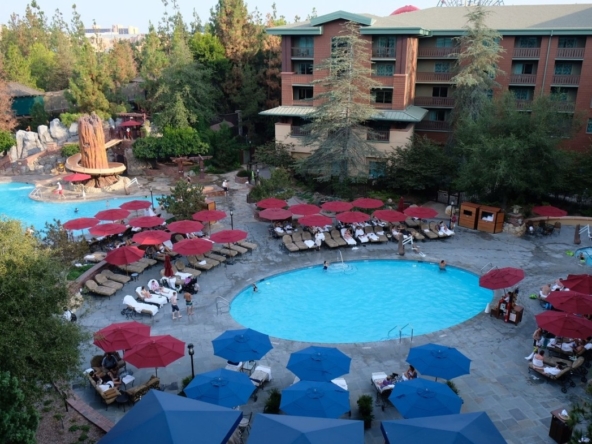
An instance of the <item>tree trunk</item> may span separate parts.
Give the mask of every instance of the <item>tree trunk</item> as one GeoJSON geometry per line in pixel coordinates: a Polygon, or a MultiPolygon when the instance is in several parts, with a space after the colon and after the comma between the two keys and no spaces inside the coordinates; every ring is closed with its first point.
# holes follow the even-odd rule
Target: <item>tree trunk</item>
{"type": "MultiPolygon", "coordinates": [[[[105,138],[101,119],[94,113],[91,115],[85,115],[80,118],[78,124],[79,143],[81,155],[81,164],[84,168],[108,170],[109,166],[105,145],[105,138]]],[[[95,176],[86,185],[98,188],[110,185],[117,182],[118,178],[114,175],[95,176]]]]}

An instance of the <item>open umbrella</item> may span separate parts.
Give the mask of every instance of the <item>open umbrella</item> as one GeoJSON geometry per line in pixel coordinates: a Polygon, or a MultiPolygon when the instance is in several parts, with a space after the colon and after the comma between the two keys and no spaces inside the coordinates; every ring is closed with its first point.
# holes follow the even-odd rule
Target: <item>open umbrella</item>
{"type": "Polygon", "coordinates": [[[275,198],[266,198],[256,203],[256,207],[265,209],[272,208],[283,208],[289,205],[287,203],[285,200],[283,200],[275,198]]]}
{"type": "Polygon", "coordinates": [[[340,212],[352,210],[353,206],[351,203],[342,201],[329,201],[331,202],[326,202],[321,205],[321,208],[326,211],[335,212],[340,212]]]}
{"type": "Polygon", "coordinates": [[[378,210],[373,213],[374,217],[385,222],[393,223],[396,222],[401,222],[406,221],[407,217],[404,213],[389,209],[384,210],[378,210]]]}
{"type": "Polygon", "coordinates": [[[553,291],[547,296],[546,301],[552,305],[555,309],[570,313],[584,315],[592,315],[592,296],[574,291],[553,291]]]}
{"type": "Polygon", "coordinates": [[[259,217],[263,219],[272,220],[284,220],[292,217],[292,212],[281,208],[269,208],[259,212],[259,217]]]}
{"type": "Polygon", "coordinates": [[[265,354],[273,348],[268,335],[259,332],[251,329],[242,329],[238,330],[228,330],[223,333],[212,341],[215,355],[226,359],[233,362],[241,362],[261,359],[265,354]]]}
{"type": "Polygon", "coordinates": [[[106,255],[105,260],[108,263],[114,265],[126,265],[137,261],[144,256],[144,253],[145,252],[134,246],[124,246],[111,251],[106,255]]]}
{"type": "Polygon", "coordinates": [[[167,254],[165,257],[164,266],[164,277],[171,278],[175,276],[175,274],[173,270],[170,258],[171,257],[167,254]]]}
{"type": "Polygon", "coordinates": [[[140,228],[150,228],[162,225],[166,221],[162,218],[157,216],[144,216],[135,218],[129,220],[129,224],[133,227],[140,228]]]}
{"type": "Polygon", "coordinates": [[[74,173],[63,177],[62,180],[69,182],[77,182],[84,181],[92,178],[91,177],[91,176],[87,174],[81,173],[74,173]]]}
{"type": "Polygon", "coordinates": [[[289,209],[293,214],[306,216],[307,215],[311,215],[320,213],[321,209],[318,206],[310,204],[298,204],[296,205],[290,206],[289,209]]]}
{"type": "Polygon", "coordinates": [[[255,387],[249,377],[244,373],[223,369],[219,369],[212,371],[196,375],[195,377],[184,390],[187,397],[209,403],[227,407],[235,407],[246,403],[255,389],[255,387]]]}
{"type": "Polygon", "coordinates": [[[479,278],[479,286],[493,290],[508,288],[515,285],[524,279],[524,271],[518,268],[507,267],[499,269],[493,269],[479,278]]]}
{"type": "Polygon", "coordinates": [[[180,254],[187,256],[188,255],[200,255],[208,252],[212,250],[213,246],[212,242],[208,241],[204,239],[194,238],[196,239],[185,239],[174,244],[173,247],[173,251],[180,254]]]}
{"type": "Polygon", "coordinates": [[[575,291],[586,294],[592,295],[592,276],[587,274],[580,275],[568,275],[567,279],[561,281],[565,287],[570,289],[571,291],[575,291]]]}
{"type": "Polygon", "coordinates": [[[106,352],[114,352],[120,350],[129,350],[136,344],[141,341],[150,336],[150,327],[135,321],[125,322],[112,324],[96,332],[93,336],[94,344],[106,352]]]}
{"type": "Polygon", "coordinates": [[[389,398],[404,418],[414,418],[456,414],[460,412],[462,404],[462,399],[455,394],[448,385],[420,378],[410,380],[397,383],[389,398]]]}
{"type": "Polygon", "coordinates": [[[125,361],[131,364],[138,368],[155,368],[157,373],[157,367],[165,367],[184,356],[185,352],[185,342],[182,341],[169,335],[163,335],[159,336],[152,336],[145,339],[135,345],[125,354],[125,361]]]}
{"type": "Polygon", "coordinates": [[[584,339],[592,336],[592,322],[585,318],[568,313],[553,311],[545,311],[535,316],[536,321],[538,326],[558,336],[573,338],[584,339]]]}
{"type": "Polygon", "coordinates": [[[123,121],[119,126],[122,127],[134,127],[141,126],[142,124],[141,122],[133,120],[123,121]]]}
{"type": "Polygon", "coordinates": [[[451,443],[474,444],[505,444],[506,441],[489,417],[486,412],[475,412],[469,413],[452,415],[391,421],[382,421],[381,430],[387,444],[451,443]]]}
{"type": "Polygon", "coordinates": [[[409,207],[403,211],[407,216],[422,219],[428,219],[436,217],[439,213],[437,211],[431,208],[423,207],[409,207]]]}
{"type": "Polygon", "coordinates": [[[184,234],[200,232],[204,227],[202,223],[197,221],[187,220],[182,220],[180,221],[176,221],[168,224],[167,227],[171,232],[184,234]]]}
{"type": "Polygon", "coordinates": [[[90,228],[96,225],[100,222],[99,219],[86,217],[82,217],[68,221],[63,224],[63,228],[70,231],[75,230],[80,230],[90,228]]]}
{"type": "Polygon", "coordinates": [[[287,368],[303,380],[314,381],[330,381],[349,372],[351,360],[352,359],[336,348],[332,347],[311,346],[296,352],[292,353],[287,364],[287,368]]]}
{"type": "Polygon", "coordinates": [[[548,205],[546,206],[538,206],[533,208],[532,211],[534,213],[541,216],[552,217],[563,217],[569,214],[565,211],[560,209],[553,206],[548,205]]]}
{"type": "Polygon", "coordinates": [[[471,360],[461,353],[456,348],[430,343],[424,345],[411,348],[407,358],[407,362],[414,366],[422,375],[432,376],[437,378],[440,377],[449,380],[462,375],[470,373],[470,364],[471,360]]]}
{"type": "Polygon", "coordinates": [[[352,202],[352,205],[357,208],[368,209],[375,209],[384,206],[384,204],[381,200],[377,199],[369,198],[358,198],[352,202]]]}
{"type": "Polygon", "coordinates": [[[290,415],[326,418],[337,418],[350,410],[349,396],[349,392],[331,382],[309,381],[300,381],[282,391],[280,409],[290,415]]]}
{"type": "Polygon", "coordinates": [[[327,418],[320,418],[267,414],[258,414],[255,418],[249,433],[249,444],[297,444],[301,443],[316,444],[338,443],[343,444],[364,444],[364,430],[362,421],[327,418]]]}
{"type": "Polygon", "coordinates": [[[127,230],[126,226],[120,223],[107,223],[103,224],[100,224],[90,228],[89,231],[93,236],[109,236],[123,233],[127,230]]]}
{"type": "Polygon", "coordinates": [[[192,219],[203,222],[214,222],[218,221],[227,217],[226,213],[224,211],[216,210],[203,210],[193,214],[192,219]]]}
{"type": "Polygon", "coordinates": [[[121,210],[122,209],[133,211],[135,211],[143,209],[147,209],[151,207],[151,202],[144,200],[133,200],[120,205],[121,210]]]}
{"type": "Polygon", "coordinates": [[[171,237],[171,233],[166,231],[158,230],[150,230],[152,231],[147,231],[136,233],[132,238],[133,241],[141,245],[157,245],[169,240],[171,237]]]}
{"type": "Polygon", "coordinates": [[[359,223],[364,222],[370,219],[370,216],[364,213],[356,211],[349,211],[338,214],[336,217],[340,222],[347,223],[359,223]]]}
{"type": "Polygon", "coordinates": [[[216,243],[232,243],[241,241],[247,238],[248,233],[242,230],[224,230],[214,233],[210,236],[210,240],[216,243]]]}
{"type": "Polygon", "coordinates": [[[130,212],[128,210],[124,210],[119,208],[115,209],[111,209],[100,211],[94,217],[100,220],[104,220],[111,221],[120,220],[124,219],[128,217],[130,212]]]}
{"type": "Polygon", "coordinates": [[[149,390],[129,412],[124,415],[100,441],[103,444],[158,443],[193,444],[197,442],[201,444],[218,444],[227,443],[234,431],[239,425],[242,415],[240,411],[214,405],[182,397],[175,394],[154,390],[149,390]]]}
{"type": "Polygon", "coordinates": [[[298,221],[301,225],[306,226],[323,227],[328,225],[332,225],[332,219],[326,216],[315,214],[313,215],[305,216],[299,219],[298,221]]]}

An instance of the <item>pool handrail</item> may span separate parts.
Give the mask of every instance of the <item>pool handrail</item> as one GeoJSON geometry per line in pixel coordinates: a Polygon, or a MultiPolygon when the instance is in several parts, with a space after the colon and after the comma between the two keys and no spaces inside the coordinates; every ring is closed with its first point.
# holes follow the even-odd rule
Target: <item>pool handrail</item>
{"type": "Polygon", "coordinates": [[[480,269],[480,274],[484,274],[494,269],[498,268],[498,267],[493,265],[493,263],[489,262],[491,263],[488,263],[480,269]]]}
{"type": "Polygon", "coordinates": [[[230,306],[230,302],[226,299],[220,296],[216,296],[216,306],[217,314],[226,313],[230,312],[229,311],[230,306]],[[223,311],[223,308],[227,307],[227,311],[223,311]]]}

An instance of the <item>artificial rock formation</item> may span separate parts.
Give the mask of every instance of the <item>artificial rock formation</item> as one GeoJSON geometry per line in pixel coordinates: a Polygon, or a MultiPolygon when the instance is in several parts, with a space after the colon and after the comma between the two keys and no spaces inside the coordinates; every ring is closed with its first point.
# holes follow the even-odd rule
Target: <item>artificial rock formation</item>
{"type": "MultiPolygon", "coordinates": [[[[81,159],[80,164],[85,168],[97,170],[107,170],[109,167],[105,145],[105,139],[103,129],[102,120],[94,113],[91,115],[85,115],[79,119],[78,124],[79,145],[81,154],[81,159]]],[[[118,179],[116,175],[108,175],[106,176],[95,176],[85,185],[100,188],[116,183],[118,179]]]]}

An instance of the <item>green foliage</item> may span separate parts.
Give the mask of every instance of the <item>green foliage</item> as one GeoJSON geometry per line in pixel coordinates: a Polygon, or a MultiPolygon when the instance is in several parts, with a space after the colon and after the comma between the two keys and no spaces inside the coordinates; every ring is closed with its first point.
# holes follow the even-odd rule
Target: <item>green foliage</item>
{"type": "Polygon", "coordinates": [[[48,125],[49,121],[49,116],[44,107],[43,103],[39,101],[35,101],[31,109],[31,127],[34,129],[38,128],[38,126],[43,125],[48,125]]]}
{"type": "Polygon", "coordinates": [[[287,170],[280,168],[276,168],[271,173],[270,179],[264,179],[260,178],[259,183],[252,188],[249,194],[250,201],[255,202],[268,197],[276,197],[282,199],[288,199],[294,195],[291,176],[287,170]]]}
{"type": "Polygon", "coordinates": [[[133,152],[135,156],[140,159],[152,160],[167,159],[180,156],[193,156],[207,153],[208,149],[208,144],[202,141],[197,131],[193,128],[185,127],[183,128],[165,128],[162,137],[147,137],[136,140],[133,146],[133,152]]]}
{"type": "Polygon", "coordinates": [[[28,59],[31,75],[35,82],[37,87],[43,90],[47,90],[52,87],[57,66],[56,59],[56,53],[40,42],[35,42],[31,47],[29,52],[28,59]]]}
{"type": "Polygon", "coordinates": [[[449,380],[447,380],[446,383],[451,390],[457,395],[459,395],[459,391],[457,387],[453,381],[449,380]]]}
{"type": "Polygon", "coordinates": [[[43,244],[53,259],[65,266],[70,267],[73,263],[81,261],[85,255],[89,253],[89,248],[88,244],[84,239],[80,240],[75,240],[70,236],[70,232],[64,229],[60,221],[54,219],[52,223],[46,223],[43,231],[42,229],[43,244]]]}
{"type": "Polygon", "coordinates": [[[192,380],[193,378],[192,376],[188,376],[182,379],[182,389],[185,389],[189,384],[192,380]]]}
{"type": "Polygon", "coordinates": [[[372,420],[374,419],[373,410],[373,406],[374,402],[372,397],[369,395],[361,395],[357,401],[359,416],[360,419],[364,421],[364,428],[369,429],[371,426],[372,420]]]}
{"type": "Polygon", "coordinates": [[[225,49],[219,39],[214,34],[197,32],[190,38],[189,45],[191,50],[196,61],[200,62],[206,65],[214,65],[222,62],[226,62],[225,49]]]}
{"type": "Polygon", "coordinates": [[[264,409],[264,413],[269,414],[280,414],[281,396],[281,392],[276,388],[272,388],[269,392],[269,396],[265,403],[264,409]]]}
{"type": "Polygon", "coordinates": [[[76,424],[75,424],[71,426],[70,426],[68,430],[70,432],[75,432],[79,430],[80,428],[80,426],[76,424]]]}
{"type": "Polygon", "coordinates": [[[251,173],[249,171],[242,169],[238,171],[236,175],[238,177],[251,177],[251,173]]]}
{"type": "Polygon", "coordinates": [[[73,281],[75,280],[95,265],[91,264],[87,264],[79,267],[73,266],[75,267],[70,268],[66,277],[67,281],[73,281]]]}
{"type": "Polygon", "coordinates": [[[16,144],[16,141],[13,135],[13,134],[8,131],[2,130],[0,130],[0,152],[6,151],[16,144]]]}
{"type": "Polygon", "coordinates": [[[109,103],[103,92],[111,86],[110,80],[106,71],[99,61],[97,54],[88,41],[82,45],[79,51],[79,57],[72,76],[69,80],[69,88],[67,92],[67,97],[80,111],[89,113],[100,111],[107,112],[109,109],[109,103]]]}
{"type": "Polygon", "coordinates": [[[159,204],[164,207],[167,211],[175,216],[176,220],[191,220],[193,214],[207,208],[202,186],[189,184],[183,180],[179,180],[171,190],[171,194],[158,199],[159,204]]]}
{"type": "Polygon", "coordinates": [[[263,145],[258,146],[255,150],[254,156],[257,163],[262,163],[270,166],[279,167],[286,169],[292,169],[294,166],[294,160],[291,155],[290,152],[294,145],[292,144],[285,144],[274,140],[263,145]]]}
{"type": "MultiPolygon", "coordinates": [[[[65,126],[69,128],[72,123],[78,122],[78,120],[85,114],[83,113],[61,113],[59,116],[61,123],[65,126]]],[[[102,119],[104,117],[100,115],[99,115],[102,119]]]]}
{"type": "Polygon", "coordinates": [[[19,379],[11,375],[11,373],[6,371],[0,371],[0,441],[5,443],[18,444],[36,444],[36,432],[39,421],[39,416],[35,409],[31,404],[20,387],[19,379]]]}
{"type": "Polygon", "coordinates": [[[80,152],[79,144],[75,143],[77,144],[67,144],[63,146],[61,152],[62,156],[67,158],[71,156],[80,152]]]}
{"type": "MultiPolygon", "coordinates": [[[[573,431],[568,444],[578,444],[582,442],[581,439],[584,437],[588,437],[592,436],[592,404],[588,401],[584,401],[580,403],[574,403],[569,411],[568,425],[573,431]]],[[[586,385],[586,393],[588,396],[592,395],[592,385],[586,385]]]]}
{"type": "Polygon", "coordinates": [[[209,154],[213,157],[208,162],[219,170],[225,172],[234,170],[240,166],[240,153],[244,146],[238,138],[232,134],[231,129],[223,123],[218,131],[211,130],[207,130],[205,134],[210,147],[209,154]]]}
{"type": "Polygon", "coordinates": [[[4,73],[7,80],[17,82],[35,88],[36,86],[35,81],[31,76],[30,65],[27,59],[16,44],[10,44],[5,54],[4,53],[3,67],[4,73]]]}

